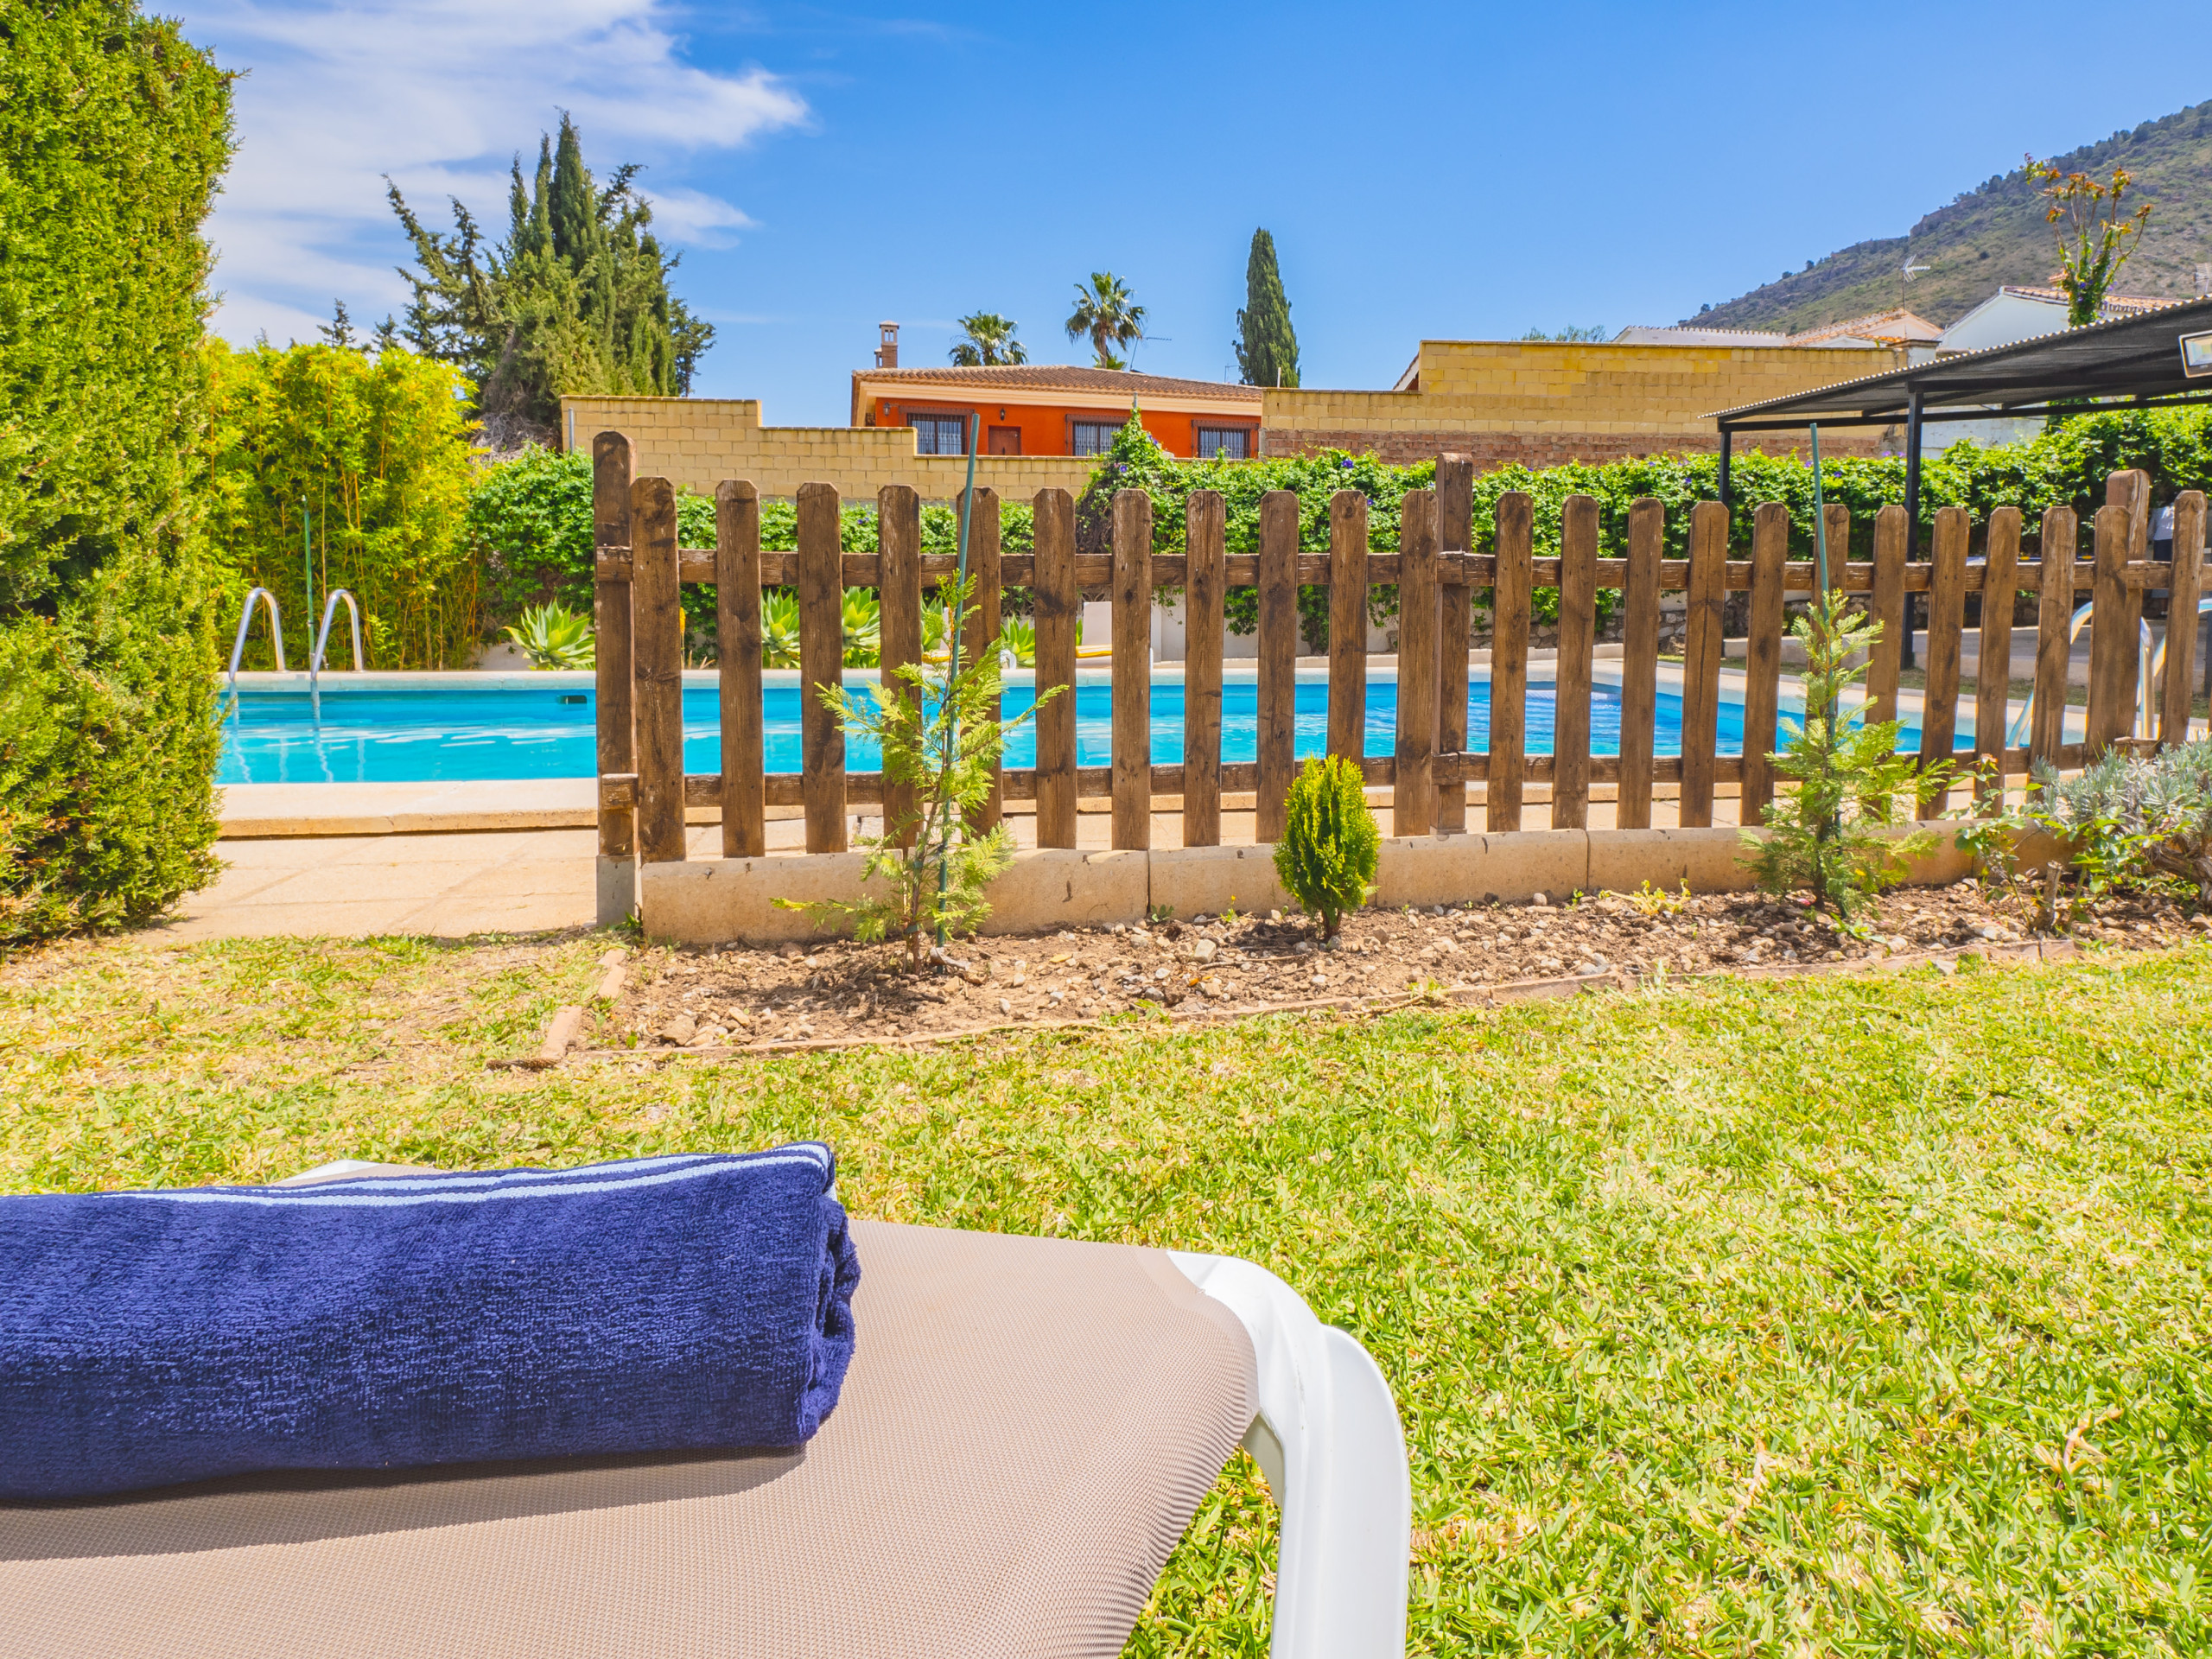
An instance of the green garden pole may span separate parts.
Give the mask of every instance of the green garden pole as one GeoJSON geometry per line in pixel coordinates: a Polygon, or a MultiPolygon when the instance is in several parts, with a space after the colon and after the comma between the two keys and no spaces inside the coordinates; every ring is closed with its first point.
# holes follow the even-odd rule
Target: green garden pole
{"type": "Polygon", "coordinates": [[[1815,515],[1816,556],[1816,579],[1819,588],[1821,602],[1825,606],[1829,586],[1821,472],[1819,446],[1818,424],[1810,424],[1812,471],[1815,496],[1815,515]]]}
{"type": "Polygon", "coordinates": [[[303,606],[303,622],[307,632],[305,652],[312,667],[315,620],[313,605],[311,527],[311,509],[304,499],[302,502],[303,606]]]}
{"type": "MultiPolygon", "coordinates": [[[[968,572],[969,525],[976,469],[976,438],[979,434],[980,416],[971,416],[966,423],[967,458],[966,481],[957,534],[957,571],[955,613],[950,622],[948,700],[959,671],[963,617],[958,594],[963,593],[968,572]]],[[[947,890],[950,835],[949,819],[940,842],[939,893],[941,901],[947,890]]],[[[950,766],[957,746],[957,706],[947,710],[946,764],[950,766]]],[[[940,950],[947,941],[941,913],[937,932],[940,950]]]]}

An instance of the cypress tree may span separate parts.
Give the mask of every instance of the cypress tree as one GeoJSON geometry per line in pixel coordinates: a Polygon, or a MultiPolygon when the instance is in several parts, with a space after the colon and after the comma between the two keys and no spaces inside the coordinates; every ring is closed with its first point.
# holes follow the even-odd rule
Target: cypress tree
{"type": "Polygon", "coordinates": [[[574,270],[581,270],[596,251],[594,233],[600,228],[594,199],[595,192],[582,156],[580,136],[567,113],[563,113],[554,165],[550,213],[553,250],[574,270]]]}
{"type": "Polygon", "coordinates": [[[1298,348],[1280,276],[1274,242],[1269,232],[1263,227],[1254,232],[1248,257],[1246,308],[1237,314],[1239,335],[1234,346],[1243,385],[1293,387],[1300,385],[1298,348]]]}

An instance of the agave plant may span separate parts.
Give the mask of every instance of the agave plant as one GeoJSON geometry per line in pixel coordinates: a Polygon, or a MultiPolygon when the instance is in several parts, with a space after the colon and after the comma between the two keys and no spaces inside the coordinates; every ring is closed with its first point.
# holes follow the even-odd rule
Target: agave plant
{"type": "Polygon", "coordinates": [[[1035,663],[1035,631],[1033,620],[1024,616],[1002,619],[998,642],[1001,655],[1011,653],[1017,666],[1034,668],[1035,663]]]}
{"type": "Polygon", "coordinates": [[[842,620],[845,666],[877,666],[880,659],[880,599],[874,589],[850,587],[842,592],[842,620]]]}
{"type": "Polygon", "coordinates": [[[800,663],[800,609],[797,594],[788,589],[768,589],[761,594],[763,665],[771,668],[797,668],[800,663]]]}
{"type": "Polygon", "coordinates": [[[535,670],[590,669],[595,665],[594,640],[590,620],[554,601],[524,610],[518,625],[505,628],[506,634],[535,670]]]}

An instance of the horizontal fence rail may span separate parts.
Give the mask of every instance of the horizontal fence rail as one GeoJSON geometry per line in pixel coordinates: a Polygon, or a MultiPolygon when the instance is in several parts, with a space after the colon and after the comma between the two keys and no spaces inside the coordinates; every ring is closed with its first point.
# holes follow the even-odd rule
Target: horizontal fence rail
{"type": "MultiPolygon", "coordinates": [[[[1773,800],[1787,597],[1815,592],[1817,563],[1789,557],[1791,523],[1780,503],[1754,512],[1751,559],[1729,558],[1730,510],[1714,501],[1690,506],[1688,558],[1665,558],[1666,509],[1643,499],[1627,515],[1624,558],[1599,558],[1599,504],[1568,498],[1557,556],[1534,556],[1530,497],[1503,495],[1477,553],[1470,460],[1440,457],[1434,487],[1402,499],[1397,553],[1369,550],[1369,503],[1348,490],[1329,503],[1327,553],[1301,552],[1297,497],[1280,491],[1262,499],[1256,553],[1227,554],[1222,498],[1197,491],[1187,499],[1183,550],[1155,550],[1150,498],[1128,490],[1114,498],[1109,555],[1077,554],[1073,497],[1053,489],[1036,495],[1033,553],[1001,555],[996,494],[975,493],[969,553],[978,607],[963,652],[995,651],[1003,590],[1026,589],[1033,609],[1037,688],[1070,687],[1036,715],[1036,766],[1001,770],[984,822],[1007,801],[1033,802],[1039,846],[1074,847],[1079,800],[1110,800],[1114,847],[1147,847],[1155,811],[1179,812],[1185,845],[1217,845],[1225,796],[1249,797],[1260,842],[1278,836],[1294,767],[1300,586],[1331,588],[1327,747],[1391,793],[1396,835],[1457,834],[1468,827],[1466,785],[1484,784],[1484,830],[1522,829],[1528,785],[1548,785],[1551,827],[1584,827],[1594,785],[1612,785],[1618,827],[1649,828],[1656,786],[1674,788],[1683,827],[1710,825],[1717,785],[1736,785],[1745,823],[1773,800]],[[1189,599],[1182,762],[1152,761],[1150,607],[1159,588],[1182,588],[1189,599]],[[1111,765],[1076,764],[1076,623],[1086,589],[1110,595],[1111,765]],[[1220,759],[1224,601],[1227,588],[1257,589],[1256,760],[1220,759]],[[1390,754],[1366,754],[1367,593],[1398,589],[1397,727],[1390,754]],[[1530,627],[1537,592],[1558,594],[1552,754],[1526,753],[1530,627]],[[1598,594],[1612,589],[1621,634],[1619,753],[1590,753],[1598,594]],[[1662,594],[1681,594],[1681,753],[1655,754],[1662,594]],[[1719,752],[1724,626],[1731,594],[1746,595],[1740,753],[1719,752]],[[1469,653],[1478,592],[1486,593],[1491,635],[1488,748],[1467,750],[1469,653]]],[[[632,477],[628,441],[607,432],[594,442],[601,851],[607,857],[682,860],[686,808],[720,808],[725,856],[764,853],[766,808],[802,808],[808,852],[843,851],[852,807],[899,816],[880,773],[847,771],[844,734],[817,692],[864,673],[896,690],[895,668],[923,659],[923,594],[956,575],[956,559],[920,553],[919,497],[903,485],[878,493],[876,552],[844,550],[836,490],[808,484],[798,494],[796,551],[761,550],[758,493],[741,480],[717,489],[714,550],[679,548],[671,486],[632,477]],[[687,776],[682,772],[682,584],[715,588],[722,771],[687,776]],[[762,594],[793,588],[798,595],[802,770],[764,771],[762,594]],[[880,591],[879,668],[846,667],[842,607],[846,588],[880,591]]],[[[2177,498],[2172,562],[2148,559],[2148,478],[2116,472],[2087,537],[2070,509],[2044,515],[2037,560],[2022,560],[2020,512],[1999,507],[1977,531],[1963,508],[1940,509],[1921,559],[1901,506],[1876,515],[1871,560],[1832,562],[1828,586],[1859,596],[1883,628],[1865,675],[1867,718],[1897,717],[1904,620],[1916,607],[1927,615],[1920,761],[1958,760],[1961,776],[1922,810],[1939,815],[1955,791],[2001,788],[2037,763],[2076,766],[2117,744],[2186,741],[2196,628],[2174,626],[2158,680],[2141,643],[2145,595],[2163,591],[2173,618],[2197,615],[2206,518],[2201,493],[2177,498]],[[2024,717],[2012,715],[2010,671],[2018,596],[2035,596],[2035,666],[2024,717]],[[2065,730],[2069,664],[2086,594],[2091,647],[2082,740],[2065,730]],[[1978,672],[1970,743],[1956,747],[1962,658],[1967,632],[1976,636],[1978,672]],[[1981,596],[1978,626],[1965,623],[1968,594],[1981,596]]],[[[1830,505],[1822,524],[1829,546],[1849,546],[1851,514],[1830,505]]]]}
{"type": "MultiPolygon", "coordinates": [[[[1489,554],[1440,553],[1437,558],[1438,580],[1444,586],[1489,588],[1496,585],[1496,556],[1489,554]]],[[[839,580],[841,587],[881,588],[881,561],[878,554],[843,553],[839,580]]],[[[1832,563],[1830,588],[1853,594],[1872,592],[1875,585],[1873,562],[1832,563]]],[[[798,554],[764,551],[760,556],[759,583],[766,588],[795,586],[798,554]]],[[[711,550],[680,549],[680,581],[711,586],[718,582],[716,556],[711,550]]],[[[1113,579],[1113,561],[1105,556],[1086,556],[1073,560],[1073,579],[1077,588],[1106,588],[1113,579]]],[[[1336,561],[1329,556],[1300,555],[1296,563],[1295,586],[1331,586],[1335,580],[1336,561]]],[[[2123,585],[2139,590],[2162,590],[2168,586],[2169,566],[2161,562],[2130,565],[2120,575],[2123,585]]],[[[1363,585],[1385,587],[1399,585],[1399,555],[1370,552],[1363,585]]],[[[1257,556],[1229,556],[1221,561],[1223,582],[1228,587],[1258,586],[1257,556]]],[[[1189,561],[1183,556],[1154,556],[1151,572],[1157,586],[1187,587],[1189,561]]],[[[1001,560],[1001,582],[1007,588],[1028,588],[1036,582],[1033,556],[1007,556],[1001,560]]],[[[1817,568],[1812,561],[1791,561],[1782,565],[1783,588],[1792,594],[1814,592],[1817,568]]],[[[1629,560],[1601,558],[1592,562],[1595,588],[1625,588],[1629,560]]],[[[1681,591],[1688,587],[1689,561],[1662,559],[1656,567],[1661,591],[1681,591]]],[[[1935,577],[1929,563],[1918,563],[1903,566],[1898,591],[1922,594],[1930,591],[1935,577]]],[[[920,574],[925,586],[957,575],[957,557],[931,554],[919,558],[920,574]]],[[[623,553],[601,556],[594,572],[598,581],[628,582],[632,563],[623,553]]],[[[1532,558],[1529,567],[1533,588],[1560,587],[1561,559],[1532,558]]],[[[1724,584],[1730,591],[1748,592],[1752,587],[1752,562],[1731,560],[1724,564],[1724,584]]],[[[2016,591],[2039,592],[2041,565],[2032,561],[2018,563],[2016,591]]],[[[1965,572],[1962,591],[1977,594],[1988,588],[1986,568],[1978,561],[1965,572]]],[[[2086,575],[2080,591],[2090,591],[2086,575]]]]}

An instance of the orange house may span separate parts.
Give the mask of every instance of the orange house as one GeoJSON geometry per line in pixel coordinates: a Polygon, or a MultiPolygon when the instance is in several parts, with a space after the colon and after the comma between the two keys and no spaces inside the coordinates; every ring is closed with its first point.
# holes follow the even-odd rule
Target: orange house
{"type": "Polygon", "coordinates": [[[980,429],[982,454],[1005,455],[1085,455],[1106,449],[1135,404],[1146,429],[1173,455],[1248,459],[1258,455],[1262,396],[1260,388],[1084,367],[1027,365],[986,367],[899,368],[895,324],[886,324],[877,367],[853,373],[851,425],[913,427],[920,454],[964,454],[967,433],[980,429]]]}

